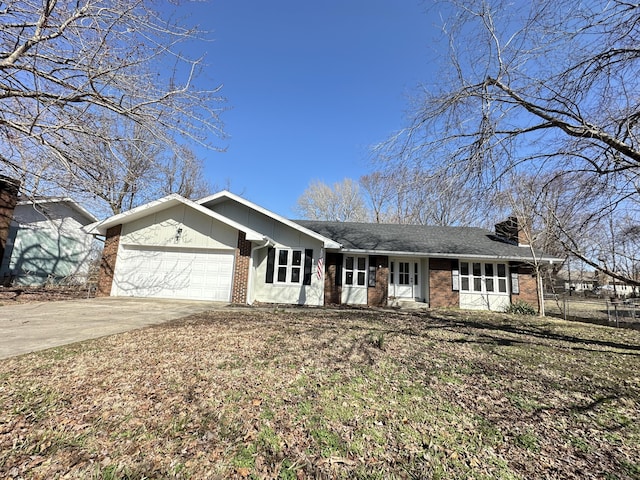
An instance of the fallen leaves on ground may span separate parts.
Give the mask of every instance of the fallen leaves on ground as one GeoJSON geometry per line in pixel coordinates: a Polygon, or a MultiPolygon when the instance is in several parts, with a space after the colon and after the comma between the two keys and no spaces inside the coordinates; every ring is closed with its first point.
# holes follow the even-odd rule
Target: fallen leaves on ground
{"type": "Polygon", "coordinates": [[[38,302],[45,302],[89,298],[94,296],[94,290],[81,285],[65,286],[51,285],[53,286],[40,286],[34,287],[26,286],[22,287],[18,286],[10,286],[8,287],[0,286],[0,306],[38,302]]]}
{"type": "Polygon", "coordinates": [[[0,361],[0,476],[4,478],[452,478],[640,478],[640,376],[640,332],[500,314],[447,311],[407,314],[379,310],[263,309],[219,310],[163,325],[0,361]]]}

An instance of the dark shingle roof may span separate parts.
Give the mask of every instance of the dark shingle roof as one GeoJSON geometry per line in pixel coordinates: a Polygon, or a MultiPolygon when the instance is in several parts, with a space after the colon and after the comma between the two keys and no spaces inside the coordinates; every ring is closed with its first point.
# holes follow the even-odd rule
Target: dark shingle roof
{"type": "MultiPolygon", "coordinates": [[[[387,252],[411,253],[435,256],[440,255],[448,257],[495,257],[512,260],[532,260],[531,249],[526,246],[518,246],[485,229],[473,227],[453,227],[408,225],[295,220],[299,225],[316,232],[341,244],[344,249],[387,252]]],[[[547,261],[555,258],[543,256],[547,261]]],[[[543,257],[541,253],[537,252],[539,258],[543,257]]]]}

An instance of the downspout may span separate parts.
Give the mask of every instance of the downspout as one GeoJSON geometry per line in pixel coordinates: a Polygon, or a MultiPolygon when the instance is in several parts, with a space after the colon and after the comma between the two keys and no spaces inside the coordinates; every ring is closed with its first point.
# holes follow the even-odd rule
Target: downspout
{"type": "Polygon", "coordinates": [[[275,242],[266,236],[262,238],[264,243],[252,247],[250,254],[250,260],[247,284],[247,302],[249,305],[253,304],[252,292],[253,290],[254,263],[254,253],[263,248],[271,246],[275,246],[275,242]]]}

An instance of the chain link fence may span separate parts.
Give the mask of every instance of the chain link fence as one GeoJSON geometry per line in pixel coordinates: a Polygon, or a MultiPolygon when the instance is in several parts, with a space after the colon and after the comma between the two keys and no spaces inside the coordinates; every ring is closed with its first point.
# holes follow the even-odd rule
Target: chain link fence
{"type": "Polygon", "coordinates": [[[640,329],[640,298],[618,299],[606,298],[588,298],[576,296],[552,294],[545,296],[545,310],[547,315],[561,318],[571,321],[579,321],[612,326],[640,329]]]}

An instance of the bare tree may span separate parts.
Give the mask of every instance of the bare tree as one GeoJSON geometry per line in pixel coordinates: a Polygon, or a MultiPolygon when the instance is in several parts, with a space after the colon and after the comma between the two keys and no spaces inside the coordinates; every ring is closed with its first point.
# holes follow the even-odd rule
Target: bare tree
{"type": "Polygon", "coordinates": [[[394,182],[380,171],[376,171],[370,174],[362,176],[359,181],[366,195],[372,211],[372,216],[375,223],[388,223],[390,215],[388,212],[389,205],[394,193],[394,182]]]}
{"type": "Polygon", "coordinates": [[[440,177],[437,172],[430,174],[419,168],[412,168],[408,165],[397,166],[392,163],[388,165],[381,163],[382,169],[362,177],[360,181],[377,223],[387,223],[437,225],[444,226],[477,224],[485,222],[489,210],[480,207],[487,201],[476,196],[474,192],[468,191],[463,185],[459,185],[454,178],[440,177]]]}
{"type": "Polygon", "coordinates": [[[298,199],[296,209],[298,213],[306,219],[346,222],[367,222],[370,217],[357,183],[351,179],[347,178],[330,186],[320,181],[313,181],[298,199]]]}
{"type": "Polygon", "coordinates": [[[213,186],[204,178],[203,163],[190,149],[183,147],[165,161],[160,172],[160,193],[164,195],[172,193],[177,193],[185,197],[193,200],[204,197],[212,193],[213,186]]]}
{"type": "Polygon", "coordinates": [[[637,211],[640,158],[638,142],[640,111],[637,94],[640,89],[640,49],[637,44],[640,33],[640,5],[622,0],[598,0],[578,3],[568,0],[542,0],[534,2],[507,2],[500,0],[453,0],[436,4],[445,18],[443,32],[449,47],[450,57],[436,85],[424,85],[412,123],[380,148],[380,154],[393,158],[400,167],[411,163],[428,172],[438,171],[471,190],[504,189],[508,172],[527,172],[531,175],[546,175],[552,172],[574,173],[583,184],[571,190],[583,208],[577,217],[556,218],[555,231],[567,250],[593,267],[621,276],[599,260],[596,252],[581,241],[583,232],[599,228],[606,218],[631,218],[634,225],[638,223],[637,211]]]}
{"type": "MultiPolygon", "coordinates": [[[[0,3],[2,26],[0,30],[0,171],[23,178],[26,185],[37,186],[41,174],[45,181],[62,177],[93,177],[96,173],[95,159],[72,154],[78,146],[93,143],[97,139],[112,150],[125,144],[113,138],[113,131],[94,129],[100,118],[119,119],[153,139],[153,147],[175,148],[180,141],[213,147],[213,138],[221,133],[219,87],[201,89],[196,85],[203,59],[190,57],[181,50],[198,38],[198,32],[173,20],[165,20],[144,0],[44,0],[40,1],[11,0],[0,3]],[[31,168],[37,158],[42,168],[31,168]]],[[[139,148],[133,142],[127,148],[139,148]]]]}
{"type": "Polygon", "coordinates": [[[616,232],[619,240],[616,244],[617,264],[617,271],[622,273],[626,279],[633,280],[632,284],[634,297],[638,294],[638,287],[640,284],[640,226],[632,219],[622,218],[616,225],[618,231],[616,232]]]}
{"type": "Polygon", "coordinates": [[[65,157],[72,160],[66,171],[53,170],[48,178],[48,183],[59,186],[63,191],[73,193],[78,197],[84,194],[93,195],[107,207],[104,213],[111,215],[133,208],[154,196],[156,192],[154,187],[161,162],[162,146],[157,144],[153,136],[137,124],[115,118],[99,118],[92,127],[96,133],[92,141],[82,142],[82,136],[69,135],[70,147],[64,151],[65,157]]]}
{"type": "Polygon", "coordinates": [[[568,178],[563,174],[529,175],[525,173],[510,173],[508,179],[509,188],[505,188],[494,198],[495,214],[504,218],[509,217],[517,219],[524,240],[523,244],[528,246],[531,256],[530,266],[537,280],[538,296],[538,311],[541,317],[545,315],[544,291],[543,278],[547,276],[547,283],[551,282],[553,274],[561,268],[561,264],[551,265],[543,260],[541,253],[552,254],[560,258],[564,257],[565,249],[562,244],[562,237],[556,227],[558,218],[566,219],[580,214],[580,203],[571,188],[582,183],[577,174],[568,178]]]}

